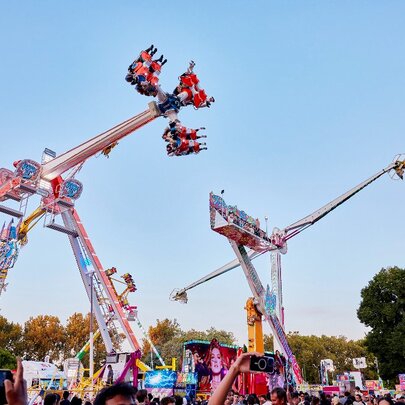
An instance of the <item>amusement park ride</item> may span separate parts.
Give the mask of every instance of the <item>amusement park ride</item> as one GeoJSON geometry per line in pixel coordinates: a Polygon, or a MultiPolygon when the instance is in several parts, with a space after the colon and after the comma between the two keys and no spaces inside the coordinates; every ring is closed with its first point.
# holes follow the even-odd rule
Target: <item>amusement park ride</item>
{"type": "MultiPolygon", "coordinates": [[[[83,185],[75,177],[87,159],[100,153],[107,156],[120,140],[160,116],[168,117],[170,135],[166,137],[168,156],[179,156],[198,152],[205,147],[198,143],[196,131],[187,129],[180,124],[177,115],[181,108],[188,105],[193,105],[195,109],[209,106],[213,99],[207,97],[204,90],[199,87],[199,81],[193,70],[194,62],[190,63],[188,70],[179,77],[179,84],[172,93],[163,92],[158,82],[158,76],[164,63],[163,56],[155,60],[151,60],[156,50],[153,46],[142,52],[130,66],[126,78],[140,94],[157,97],[157,101],[148,103],[148,109],[58,156],[47,148],[43,153],[41,163],[28,159],[21,160],[14,162],[15,170],[0,168],[0,202],[13,201],[19,203],[18,210],[2,203],[0,211],[17,219],[18,223],[14,225],[14,218],[6,227],[5,223],[0,233],[0,294],[6,290],[6,279],[9,269],[15,265],[20,247],[27,244],[27,233],[40,219],[44,217],[44,227],[67,234],[87,295],[92,305],[99,329],[97,333],[101,335],[108,353],[114,352],[113,342],[118,333],[116,326],[116,320],[123,331],[133,353],[139,353],[140,345],[129,322],[136,321],[146,337],[146,333],[138,320],[137,307],[129,304],[127,296],[136,289],[132,276],[127,273],[122,276],[125,289],[122,293],[118,293],[114,283],[115,268],[104,270],[87,233],[75,208],[75,203],[82,193],[83,185]],[[34,212],[26,217],[27,206],[30,198],[37,195],[41,197],[40,205],[34,212]]],[[[164,367],[165,364],[157,351],[151,343],[152,348],[164,367]]],[[[87,344],[78,354],[78,358],[89,349],[87,344]]],[[[138,359],[137,364],[142,367],[138,359]]]]}
{"type": "MultiPolygon", "coordinates": [[[[163,57],[152,59],[157,50],[153,45],[140,53],[139,57],[130,65],[125,79],[142,95],[154,97],[158,100],[148,103],[148,109],[58,156],[50,149],[44,149],[41,163],[28,159],[14,162],[15,171],[0,167],[0,212],[15,218],[0,230],[0,294],[6,290],[8,272],[16,263],[20,248],[28,243],[27,234],[43,217],[45,227],[66,234],[72,248],[83,283],[99,328],[95,336],[101,335],[108,353],[114,353],[114,342],[119,334],[117,322],[124,333],[132,353],[120,379],[124,378],[131,367],[136,373],[138,367],[147,370],[147,366],[140,362],[140,345],[131,327],[130,321],[136,321],[163,366],[164,362],[148,337],[138,318],[137,307],[129,304],[128,295],[137,289],[129,272],[120,277],[124,280],[115,279],[116,268],[104,269],[75,208],[75,202],[81,195],[83,186],[76,176],[87,159],[100,153],[107,156],[119,141],[160,116],[166,117],[169,123],[162,137],[167,144],[166,149],[168,156],[181,156],[198,153],[207,146],[198,140],[206,136],[198,134],[200,129],[190,129],[183,126],[178,119],[180,108],[191,105],[196,109],[210,106],[215,100],[206,94],[193,70],[195,65],[192,61],[186,72],[179,77],[179,83],[172,93],[163,92],[159,84],[159,74],[166,61],[163,57]],[[40,206],[27,217],[27,209],[30,198],[37,195],[41,196],[40,206]],[[10,207],[9,202],[19,203],[19,208],[10,207]],[[125,287],[120,293],[117,288],[117,282],[125,287]]],[[[298,383],[302,382],[300,369],[288,344],[284,328],[280,255],[287,253],[287,241],[318,221],[354,195],[386,173],[393,173],[392,177],[404,178],[405,162],[402,156],[398,156],[393,163],[341,196],[304,218],[282,229],[275,228],[270,236],[261,229],[259,221],[238,210],[235,206],[227,206],[222,197],[210,193],[210,214],[211,228],[228,239],[237,258],[189,286],[172,294],[173,299],[187,302],[187,291],[240,265],[244,272],[254,297],[247,304],[250,341],[256,341],[248,349],[263,351],[263,342],[261,322],[263,317],[268,321],[273,332],[276,346],[284,352],[289,362],[290,376],[298,383]],[[252,263],[253,259],[266,252],[272,252],[271,286],[264,287],[252,263]]],[[[92,344],[92,340],[75,356],[79,362],[92,344]]],[[[134,374],[134,385],[138,381],[134,374]]]]}
{"type": "Polygon", "coordinates": [[[405,167],[404,155],[398,155],[390,165],[345,193],[299,221],[295,222],[283,229],[274,228],[271,235],[261,229],[259,220],[249,216],[243,211],[239,211],[236,206],[228,206],[221,196],[210,194],[210,221],[212,230],[226,237],[235,253],[236,259],[186,287],[180,290],[174,290],[170,298],[186,303],[188,302],[187,291],[241,265],[254,298],[249,299],[246,304],[249,338],[249,351],[264,351],[261,321],[264,316],[270,326],[274,337],[275,348],[281,349],[289,360],[290,377],[294,377],[295,382],[299,384],[302,380],[300,369],[288,343],[284,328],[284,311],[282,295],[281,254],[287,253],[287,241],[315,223],[386,173],[390,173],[391,177],[395,179],[403,179],[405,167]],[[266,252],[271,252],[271,286],[264,287],[252,263],[253,259],[266,252]]]}

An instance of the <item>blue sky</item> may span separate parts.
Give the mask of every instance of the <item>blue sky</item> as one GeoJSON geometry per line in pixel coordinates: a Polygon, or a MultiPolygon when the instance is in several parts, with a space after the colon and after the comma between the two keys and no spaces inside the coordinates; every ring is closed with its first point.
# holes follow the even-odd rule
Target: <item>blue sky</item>
{"type": "MultiPolygon", "coordinates": [[[[245,301],[251,295],[240,268],[190,291],[188,305],[168,301],[171,290],[187,285],[235,257],[228,242],[209,228],[208,193],[225,189],[225,200],[262,219],[268,215],[270,229],[293,223],[389,164],[395,155],[405,151],[404,91],[405,87],[404,2],[239,1],[153,2],[62,1],[0,2],[0,39],[2,54],[0,69],[0,166],[11,168],[13,161],[23,158],[40,159],[44,146],[55,150],[58,154],[144,110],[150,100],[137,94],[124,80],[127,67],[141,49],[154,43],[168,60],[160,77],[163,89],[171,89],[192,58],[203,86],[217,100],[211,109],[182,111],[181,120],[190,127],[206,126],[208,150],[195,157],[167,158],[161,134],[166,124],[161,118],[120,142],[108,160],[100,157],[88,161],[77,178],[84,183],[84,191],[76,206],[105,268],[115,266],[120,273],[131,272],[139,289],[132,298],[145,327],[164,317],[176,318],[183,328],[207,329],[211,326],[233,331],[241,344],[246,340],[245,301]]],[[[366,330],[355,317],[361,290],[381,267],[396,265],[404,267],[404,185],[385,176],[308,230],[290,241],[288,254],[282,257],[286,329],[308,334],[344,335],[360,339],[366,330]]],[[[22,250],[17,265],[10,271],[8,292],[0,297],[1,314],[12,321],[23,322],[30,316],[48,313],[65,319],[75,311],[86,312],[89,306],[66,236],[38,226],[29,235],[29,244],[22,250]]],[[[269,282],[269,256],[256,261],[263,283],[269,282]]],[[[32,198],[30,210],[40,201],[32,198]]]]}

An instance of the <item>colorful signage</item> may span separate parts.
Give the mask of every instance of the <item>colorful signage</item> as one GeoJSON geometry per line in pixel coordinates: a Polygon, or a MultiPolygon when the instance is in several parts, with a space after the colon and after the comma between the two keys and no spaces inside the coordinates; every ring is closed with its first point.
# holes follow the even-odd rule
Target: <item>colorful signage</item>
{"type": "Polygon", "coordinates": [[[405,390],[405,374],[399,374],[398,376],[400,384],[399,383],[400,387],[401,390],[405,390]]]}
{"type": "Polygon", "coordinates": [[[213,392],[227,373],[231,364],[235,361],[237,354],[237,347],[233,346],[220,344],[215,338],[211,342],[195,340],[184,343],[183,362],[182,373],[195,373],[195,380],[198,391],[207,392],[213,392]]]}
{"type": "Polygon", "coordinates": [[[145,388],[167,388],[172,389],[175,387],[177,380],[177,374],[175,371],[161,370],[156,371],[152,371],[145,373],[145,377],[144,384],[145,388]]]}
{"type": "Polygon", "coordinates": [[[373,391],[380,390],[382,388],[379,380],[365,380],[365,386],[367,390],[375,390],[373,391]]]}

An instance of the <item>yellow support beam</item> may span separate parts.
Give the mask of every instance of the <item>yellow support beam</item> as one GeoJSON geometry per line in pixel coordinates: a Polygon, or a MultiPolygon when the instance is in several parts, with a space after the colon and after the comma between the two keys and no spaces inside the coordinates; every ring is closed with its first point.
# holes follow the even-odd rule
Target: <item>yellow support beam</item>
{"type": "Polygon", "coordinates": [[[172,364],[168,366],[157,366],[154,368],[159,369],[166,369],[174,371],[176,371],[177,364],[176,362],[176,358],[172,358],[172,364]]]}
{"type": "Polygon", "coordinates": [[[245,309],[247,314],[248,336],[248,352],[257,352],[264,353],[264,344],[262,324],[262,315],[257,309],[254,303],[253,298],[249,298],[246,303],[245,309]]]}
{"type": "Polygon", "coordinates": [[[34,227],[41,217],[45,214],[46,210],[42,207],[38,207],[36,210],[31,213],[28,217],[23,220],[19,227],[18,232],[18,240],[20,241],[21,245],[25,245],[27,242],[27,233],[34,227]]]}

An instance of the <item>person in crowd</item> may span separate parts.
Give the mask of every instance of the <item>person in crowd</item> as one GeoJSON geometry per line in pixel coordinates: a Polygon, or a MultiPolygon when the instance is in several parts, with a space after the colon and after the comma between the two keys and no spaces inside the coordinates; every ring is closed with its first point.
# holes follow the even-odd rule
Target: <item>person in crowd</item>
{"type": "Polygon", "coordinates": [[[298,392],[295,392],[291,393],[290,397],[291,401],[290,400],[290,405],[298,405],[300,402],[300,397],[298,392]]]}
{"type": "Polygon", "coordinates": [[[176,403],[174,398],[169,396],[167,397],[165,397],[161,399],[160,404],[161,405],[175,405],[175,403],[176,403]]]}
{"type": "MultiPolygon", "coordinates": [[[[354,400],[355,402],[355,398],[351,393],[347,393],[349,394],[347,397],[347,401],[346,399],[345,405],[353,405],[354,400]]],[[[345,394],[346,396],[346,393],[345,394]]]]}
{"type": "Polygon", "coordinates": [[[232,389],[228,392],[226,399],[229,403],[230,404],[234,403],[233,402],[233,399],[234,393],[232,389]]]}
{"type": "Polygon", "coordinates": [[[331,401],[332,405],[339,405],[340,403],[339,397],[336,395],[334,395],[331,401]]]}
{"type": "Polygon", "coordinates": [[[183,405],[183,398],[181,396],[177,395],[174,396],[175,401],[175,405],[183,405]]]}
{"type": "Polygon", "coordinates": [[[71,401],[71,405],[82,405],[82,399],[78,397],[74,396],[71,401]]]}
{"type": "Polygon", "coordinates": [[[244,395],[240,394],[238,397],[238,405],[243,405],[244,403],[244,395]]]}
{"type": "Polygon", "coordinates": [[[137,390],[132,386],[126,383],[118,383],[111,386],[105,388],[100,391],[97,395],[94,401],[93,405],[136,405],[136,398],[137,390]]]}
{"type": "Polygon", "coordinates": [[[390,395],[388,393],[387,395],[378,399],[378,405],[393,405],[394,403],[390,395]]]}
{"type": "Polygon", "coordinates": [[[256,399],[254,395],[253,394],[249,394],[251,395],[248,395],[247,400],[247,405],[255,405],[256,403],[256,399]]]}
{"type": "Polygon", "coordinates": [[[138,405],[145,404],[147,403],[148,399],[148,394],[146,390],[144,389],[140,389],[136,394],[136,400],[138,405]]]}
{"type": "Polygon", "coordinates": [[[288,401],[287,400],[287,395],[286,391],[283,388],[277,387],[271,391],[271,401],[272,405],[287,405],[288,401]]]}
{"type": "Polygon", "coordinates": [[[311,401],[311,405],[319,405],[320,403],[320,398],[315,396],[313,396],[311,401]]]}
{"type": "Polygon", "coordinates": [[[331,405],[331,401],[329,400],[324,392],[321,392],[320,395],[320,405],[331,405]]]}
{"type": "Polygon", "coordinates": [[[343,396],[342,396],[339,398],[340,402],[340,404],[345,405],[346,405],[346,403],[351,394],[349,393],[351,392],[346,391],[343,396]]]}
{"type": "Polygon", "coordinates": [[[265,401],[262,403],[261,401],[259,402],[263,405],[272,405],[270,399],[270,395],[268,394],[266,395],[262,395],[261,398],[263,398],[265,401]]]}
{"type": "Polygon", "coordinates": [[[57,405],[58,401],[58,397],[57,395],[53,393],[50,393],[46,395],[43,402],[43,405],[57,405]]]}
{"type": "Polygon", "coordinates": [[[355,396],[355,400],[353,401],[353,405],[366,405],[362,398],[362,395],[360,393],[356,393],[355,396]]]}
{"type": "Polygon", "coordinates": [[[106,381],[108,385],[112,385],[113,384],[114,374],[111,364],[108,364],[107,369],[107,381],[106,381]]]}
{"type": "Polygon", "coordinates": [[[70,405],[69,397],[70,393],[68,391],[64,391],[63,394],[63,399],[60,403],[60,405],[70,405]]]}
{"type": "Polygon", "coordinates": [[[239,402],[239,397],[238,393],[234,392],[232,399],[232,403],[233,405],[237,405],[239,402]]]}
{"type": "Polygon", "coordinates": [[[300,400],[299,405],[310,405],[310,400],[309,395],[304,393],[305,392],[300,392],[300,400]]]}

